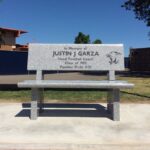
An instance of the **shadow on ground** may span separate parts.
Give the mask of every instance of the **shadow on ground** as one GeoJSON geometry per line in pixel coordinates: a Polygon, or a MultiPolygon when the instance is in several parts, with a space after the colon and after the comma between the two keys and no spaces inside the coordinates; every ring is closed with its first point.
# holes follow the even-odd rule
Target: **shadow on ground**
{"type": "Polygon", "coordinates": [[[135,96],[137,96],[150,99],[150,96],[142,95],[143,94],[134,93],[123,91],[120,92],[126,94],[127,94],[135,96]]]}
{"type": "MultiPolygon", "coordinates": [[[[109,114],[104,106],[97,104],[64,104],[64,103],[62,104],[58,103],[60,104],[50,103],[45,103],[47,104],[43,104],[44,110],[41,111],[39,115],[41,117],[105,117],[111,119],[111,115],[109,114]]],[[[16,113],[16,117],[30,117],[30,103],[23,103],[22,106],[23,109],[17,114],[16,113]]]]}

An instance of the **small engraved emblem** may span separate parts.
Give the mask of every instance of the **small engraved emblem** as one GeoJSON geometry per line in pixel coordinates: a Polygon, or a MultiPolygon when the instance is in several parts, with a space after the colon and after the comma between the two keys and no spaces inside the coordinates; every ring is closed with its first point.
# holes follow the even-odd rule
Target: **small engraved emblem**
{"type": "Polygon", "coordinates": [[[122,54],[116,51],[112,51],[105,56],[108,58],[109,58],[109,62],[111,65],[114,64],[118,64],[119,63],[118,56],[122,54]]]}

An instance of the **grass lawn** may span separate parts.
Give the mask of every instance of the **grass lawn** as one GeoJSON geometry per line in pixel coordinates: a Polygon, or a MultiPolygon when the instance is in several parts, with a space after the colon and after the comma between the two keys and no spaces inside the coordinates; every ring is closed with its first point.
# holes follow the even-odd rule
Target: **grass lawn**
{"type": "MultiPolygon", "coordinates": [[[[79,91],[81,90],[75,91],[77,90],[72,91],[68,91],[61,89],[63,90],[45,90],[44,95],[46,103],[47,102],[72,102],[70,103],[77,102],[101,102],[106,102],[106,94],[108,94],[104,91],[89,91],[91,90],[85,91],[79,91]]],[[[129,89],[121,90],[121,102],[129,102],[136,103],[134,102],[146,103],[150,103],[150,78],[146,77],[119,77],[118,75],[117,79],[122,80],[126,80],[130,82],[135,84],[135,86],[133,89],[129,89]]],[[[0,101],[3,102],[30,102],[31,92],[30,90],[20,90],[18,91],[0,91],[0,101]]]]}

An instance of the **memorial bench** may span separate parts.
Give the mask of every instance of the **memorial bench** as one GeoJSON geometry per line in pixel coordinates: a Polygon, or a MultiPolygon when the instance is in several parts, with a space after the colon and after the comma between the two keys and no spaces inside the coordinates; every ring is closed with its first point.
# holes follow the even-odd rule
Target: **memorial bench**
{"type": "Polygon", "coordinates": [[[124,70],[124,63],[123,44],[95,44],[97,45],[89,44],[29,44],[28,63],[28,70],[36,71],[36,80],[29,80],[18,83],[18,88],[31,88],[32,92],[32,96],[30,118],[33,120],[37,119],[38,115],[41,111],[40,110],[44,109],[42,103],[44,102],[43,93],[43,88],[50,88],[54,89],[54,88],[82,89],[107,89],[108,94],[107,99],[107,110],[111,115],[114,121],[120,121],[120,110],[119,106],[120,102],[120,89],[127,88],[132,88],[134,85],[125,81],[115,80],[115,71],[124,70]],[[43,75],[43,71],[55,71],[53,70],[70,71],[81,71],[79,72],[86,71],[108,71],[108,80],[99,81],[83,80],[44,80],[43,75]]]}

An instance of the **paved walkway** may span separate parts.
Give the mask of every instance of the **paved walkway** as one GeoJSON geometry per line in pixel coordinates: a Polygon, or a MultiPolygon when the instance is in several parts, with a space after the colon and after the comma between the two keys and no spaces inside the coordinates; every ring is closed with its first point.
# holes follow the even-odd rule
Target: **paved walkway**
{"type": "Polygon", "coordinates": [[[14,103],[10,104],[0,104],[0,149],[5,149],[9,150],[14,149],[35,149],[68,150],[105,150],[109,149],[113,150],[130,150],[128,149],[137,150],[150,150],[150,104],[121,104],[121,122],[115,122],[106,117],[106,113],[104,107],[102,107],[106,105],[102,104],[101,106],[93,104],[88,105],[86,104],[80,105],[82,104],[75,105],[71,104],[66,105],[62,104],[49,104],[46,110],[41,117],[40,117],[35,121],[31,121],[28,117],[29,113],[29,109],[28,105],[23,105],[14,103]]]}
{"type": "MultiPolygon", "coordinates": [[[[100,75],[97,75],[85,74],[80,73],[76,72],[72,73],[67,72],[69,73],[59,73],[47,74],[43,77],[45,77],[45,79],[49,79],[50,81],[50,79],[57,80],[59,79],[60,81],[60,79],[65,80],[75,80],[73,79],[79,80],[77,79],[84,80],[99,80],[101,78],[100,75]]],[[[19,82],[26,80],[30,80],[35,79],[35,75],[0,75],[0,84],[17,84],[19,82]]]]}

